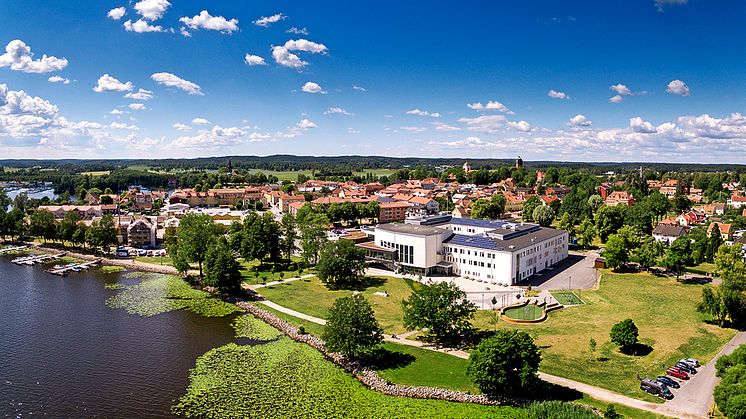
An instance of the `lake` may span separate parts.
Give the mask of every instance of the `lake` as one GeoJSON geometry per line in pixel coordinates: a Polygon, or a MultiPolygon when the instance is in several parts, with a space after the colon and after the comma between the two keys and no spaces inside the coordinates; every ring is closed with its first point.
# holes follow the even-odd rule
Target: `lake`
{"type": "Polygon", "coordinates": [[[183,394],[189,382],[188,375],[197,358],[212,348],[236,341],[230,323],[233,317],[208,318],[183,310],[147,317],[128,314],[125,310],[109,308],[104,302],[118,291],[104,288],[106,282],[116,282],[121,274],[104,274],[96,271],[75,273],[63,278],[44,272],[42,266],[18,266],[10,262],[11,256],[0,257],[0,393],[0,417],[171,417],[170,408],[174,401],[183,394]]]}

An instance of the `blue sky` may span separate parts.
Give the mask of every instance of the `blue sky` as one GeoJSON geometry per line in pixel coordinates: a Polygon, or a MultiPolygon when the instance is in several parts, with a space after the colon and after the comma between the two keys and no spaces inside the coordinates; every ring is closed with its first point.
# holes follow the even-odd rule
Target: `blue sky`
{"type": "Polygon", "coordinates": [[[344,2],[101,0],[68,2],[0,2],[0,153],[7,158],[117,157],[191,157],[236,154],[274,154],[490,157],[542,160],[606,161],[746,162],[746,70],[742,40],[746,35],[746,4],[737,1],[699,0],[460,2],[344,2]]]}

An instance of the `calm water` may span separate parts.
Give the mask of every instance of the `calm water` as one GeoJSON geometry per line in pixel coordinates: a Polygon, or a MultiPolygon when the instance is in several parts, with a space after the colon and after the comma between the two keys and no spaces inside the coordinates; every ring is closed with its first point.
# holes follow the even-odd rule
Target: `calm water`
{"type": "Polygon", "coordinates": [[[105,300],[117,291],[104,289],[104,283],[115,280],[118,274],[102,274],[94,272],[75,273],[63,278],[45,273],[40,266],[27,267],[12,264],[9,257],[0,257],[0,417],[168,417],[173,401],[183,394],[188,384],[188,370],[194,366],[196,358],[212,348],[234,341],[230,318],[210,319],[184,311],[171,312],[148,318],[127,314],[124,310],[107,308],[105,300]]]}

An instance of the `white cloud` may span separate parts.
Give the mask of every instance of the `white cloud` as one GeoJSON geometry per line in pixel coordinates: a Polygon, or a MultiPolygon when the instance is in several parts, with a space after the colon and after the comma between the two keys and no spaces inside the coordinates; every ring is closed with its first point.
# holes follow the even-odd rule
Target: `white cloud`
{"type": "Polygon", "coordinates": [[[609,99],[609,102],[614,103],[620,103],[622,100],[623,102],[623,97],[620,95],[615,95],[609,99]]]}
{"type": "Polygon", "coordinates": [[[181,78],[171,73],[163,72],[151,74],[151,78],[158,83],[170,87],[175,87],[184,91],[191,95],[203,95],[203,93],[200,86],[190,81],[181,78]]]}
{"type": "Polygon", "coordinates": [[[479,102],[467,104],[468,107],[474,110],[481,111],[488,111],[495,110],[500,112],[510,114],[514,113],[508,109],[505,105],[497,101],[490,101],[485,105],[479,102]]]}
{"type": "Polygon", "coordinates": [[[210,123],[207,119],[199,117],[195,117],[197,118],[192,119],[191,123],[194,125],[206,125],[210,123]]]}
{"type": "Polygon", "coordinates": [[[351,87],[355,90],[362,91],[362,92],[366,92],[367,90],[363,87],[355,85],[354,85],[351,87]]]}
{"type": "Polygon", "coordinates": [[[588,127],[592,125],[592,121],[588,119],[587,118],[587,117],[581,114],[579,114],[569,119],[568,124],[568,125],[578,127],[588,127]]]}
{"type": "Polygon", "coordinates": [[[314,82],[308,82],[305,83],[302,87],[302,91],[308,93],[322,93],[322,94],[326,93],[322,88],[321,86],[314,82]]]}
{"type": "Polygon", "coordinates": [[[192,129],[189,125],[184,124],[180,123],[176,123],[172,126],[176,129],[180,131],[188,131],[192,129]]]}
{"type": "Polygon", "coordinates": [[[60,71],[69,65],[67,58],[59,58],[52,56],[43,55],[40,59],[34,60],[30,47],[21,40],[16,39],[11,41],[6,45],[4,54],[0,55],[0,68],[7,67],[14,71],[19,71],[27,73],[46,73],[56,71],[60,71]]]}
{"type": "Polygon", "coordinates": [[[117,122],[112,122],[108,127],[108,128],[117,129],[127,130],[131,130],[135,131],[140,129],[138,127],[134,125],[129,125],[125,123],[117,122]]]}
{"type": "Polygon", "coordinates": [[[211,16],[207,10],[202,10],[199,15],[195,15],[193,18],[185,17],[180,18],[179,21],[181,22],[191,29],[196,30],[202,29],[219,31],[228,34],[238,30],[238,20],[234,18],[229,20],[226,19],[222,16],[211,16]]]}
{"type": "Polygon", "coordinates": [[[506,118],[502,115],[483,115],[473,118],[461,118],[457,121],[467,125],[467,130],[488,133],[495,133],[505,126],[506,118]]]}
{"type": "Polygon", "coordinates": [[[241,128],[235,127],[224,128],[216,125],[211,130],[203,130],[193,136],[185,136],[179,137],[172,141],[167,147],[172,148],[203,149],[239,145],[241,142],[241,138],[249,134],[241,128]]]}
{"type": "Polygon", "coordinates": [[[677,95],[684,96],[689,96],[690,92],[689,87],[681,80],[676,79],[671,81],[667,86],[666,92],[677,95]]]}
{"type": "Polygon", "coordinates": [[[610,90],[617,93],[617,94],[609,99],[610,102],[615,103],[620,103],[625,96],[629,96],[634,95],[630,88],[623,84],[617,84],[609,87],[610,90]]]}
{"type": "Polygon", "coordinates": [[[164,0],[141,0],[134,5],[134,9],[145,19],[150,21],[154,21],[160,19],[171,5],[170,1],[164,0]]]}
{"type": "Polygon", "coordinates": [[[99,93],[106,92],[121,92],[130,91],[134,88],[132,82],[128,81],[124,83],[113,77],[108,74],[104,74],[98,79],[97,84],[93,89],[94,91],[99,93]]]}
{"type": "Polygon", "coordinates": [[[67,78],[66,78],[59,76],[52,76],[48,78],[48,81],[51,83],[58,83],[69,84],[70,82],[71,81],[67,78]]]}
{"type": "Polygon", "coordinates": [[[351,113],[344,109],[340,107],[330,107],[323,113],[326,114],[340,114],[344,115],[353,116],[354,114],[355,113],[351,113]]]}
{"type": "MultiPolygon", "coordinates": [[[[280,13],[274,15],[266,17],[261,17],[253,22],[257,26],[267,28],[273,23],[283,20],[287,18],[284,14],[280,13]]],[[[296,32],[291,32],[294,33],[296,32]]]]}
{"type": "Polygon", "coordinates": [[[518,131],[523,132],[529,132],[531,131],[531,127],[529,123],[523,120],[517,122],[509,121],[507,125],[511,128],[518,131]]]}
{"type": "Polygon", "coordinates": [[[437,145],[448,148],[486,148],[491,146],[491,143],[483,141],[481,138],[474,136],[470,136],[463,139],[450,142],[438,143],[430,143],[430,145],[437,145]]]}
{"type": "Polygon", "coordinates": [[[133,22],[130,20],[125,21],[123,25],[126,31],[140,33],[165,32],[161,25],[151,25],[146,21],[142,19],[138,19],[137,21],[133,22]]]}
{"type": "Polygon", "coordinates": [[[114,109],[108,113],[115,115],[119,115],[127,113],[119,109],[114,109]]]}
{"type": "Polygon", "coordinates": [[[428,130],[424,127],[410,126],[402,126],[404,127],[400,127],[400,129],[405,131],[418,133],[427,131],[428,130]]]}
{"type": "Polygon", "coordinates": [[[570,99],[570,96],[563,92],[554,90],[553,89],[548,91],[547,96],[557,99],[564,100],[570,99]]]}
{"type": "Polygon", "coordinates": [[[462,129],[442,122],[433,122],[434,128],[437,131],[445,132],[454,131],[459,131],[462,129]]]}
{"type": "Polygon", "coordinates": [[[640,117],[634,117],[629,120],[629,126],[631,130],[637,133],[654,133],[657,131],[655,126],[654,126],[649,122],[644,120],[640,117]]]}
{"type": "Polygon", "coordinates": [[[317,128],[317,124],[316,124],[312,121],[308,119],[303,119],[296,124],[300,129],[301,129],[305,130],[313,128],[317,128]]]}
{"type": "Polygon", "coordinates": [[[125,98],[136,100],[144,101],[149,100],[153,98],[153,92],[151,91],[140,88],[137,92],[133,93],[131,92],[124,95],[125,98]]]}
{"type": "Polygon", "coordinates": [[[654,1],[656,9],[656,10],[660,12],[664,12],[664,7],[668,5],[680,5],[687,4],[689,0],[656,0],[654,1]]]}
{"type": "Polygon", "coordinates": [[[272,46],[272,54],[277,64],[288,67],[298,69],[305,67],[308,63],[300,59],[299,56],[290,51],[300,51],[318,54],[325,54],[329,51],[325,45],[302,39],[296,40],[289,40],[282,46],[272,46]]]}
{"type": "Polygon", "coordinates": [[[266,65],[266,63],[263,57],[255,55],[252,55],[247,53],[245,56],[244,62],[250,66],[262,65],[266,65]]]}
{"type": "Polygon", "coordinates": [[[286,30],[286,33],[289,33],[299,35],[308,35],[309,33],[308,29],[304,27],[303,28],[291,27],[290,29],[286,30]]]}
{"type": "Polygon", "coordinates": [[[134,110],[142,110],[146,109],[145,105],[141,103],[132,103],[128,105],[128,108],[134,110]]]}
{"type": "Polygon", "coordinates": [[[116,8],[110,9],[106,16],[114,20],[118,20],[122,18],[126,13],[125,7],[118,7],[116,8]]]}
{"type": "Polygon", "coordinates": [[[424,110],[417,109],[413,109],[406,112],[406,114],[412,115],[423,116],[427,116],[436,118],[441,116],[441,114],[436,112],[431,112],[424,110]]]}

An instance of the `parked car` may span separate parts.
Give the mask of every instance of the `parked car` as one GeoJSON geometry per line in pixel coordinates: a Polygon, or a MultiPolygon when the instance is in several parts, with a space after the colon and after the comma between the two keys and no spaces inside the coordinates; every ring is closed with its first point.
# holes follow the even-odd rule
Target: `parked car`
{"type": "Polygon", "coordinates": [[[691,358],[685,358],[678,361],[689,365],[694,368],[698,368],[701,366],[697,359],[691,358]]]}
{"type": "Polygon", "coordinates": [[[689,377],[687,373],[675,367],[671,367],[666,370],[666,374],[673,377],[681,379],[689,379],[689,377]]]}
{"type": "Polygon", "coordinates": [[[676,367],[687,373],[692,374],[696,374],[697,370],[687,364],[682,362],[679,362],[675,364],[675,368],[676,367]]]}
{"type": "Polygon", "coordinates": [[[656,381],[660,382],[671,388],[680,388],[680,384],[676,381],[666,376],[657,376],[656,381]]]}
{"type": "Polygon", "coordinates": [[[648,378],[644,378],[641,382],[640,386],[641,390],[648,392],[650,394],[658,396],[668,400],[672,399],[673,395],[667,387],[666,385],[655,380],[648,378]]]}

